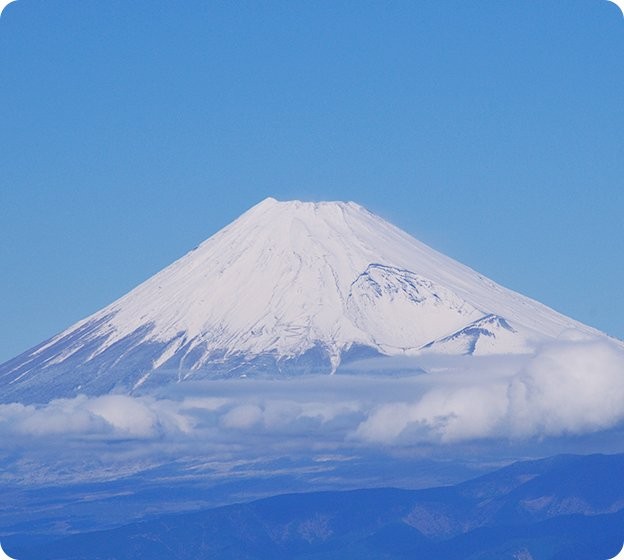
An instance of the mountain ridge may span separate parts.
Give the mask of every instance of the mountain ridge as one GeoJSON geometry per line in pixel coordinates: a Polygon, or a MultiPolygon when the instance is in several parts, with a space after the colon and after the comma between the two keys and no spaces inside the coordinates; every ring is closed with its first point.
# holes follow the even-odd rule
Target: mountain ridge
{"type": "Polygon", "coordinates": [[[562,455],[528,461],[520,461],[470,480],[449,486],[412,490],[393,488],[376,488],[284,494],[253,501],[197,511],[157,516],[99,532],[84,532],[38,546],[27,543],[13,547],[18,557],[54,560],[162,557],[185,559],[202,558],[312,558],[325,559],[372,558],[407,559],[417,557],[459,559],[505,559],[532,558],[536,560],[563,558],[593,559],[610,557],[620,549],[624,514],[624,455],[562,455]]]}

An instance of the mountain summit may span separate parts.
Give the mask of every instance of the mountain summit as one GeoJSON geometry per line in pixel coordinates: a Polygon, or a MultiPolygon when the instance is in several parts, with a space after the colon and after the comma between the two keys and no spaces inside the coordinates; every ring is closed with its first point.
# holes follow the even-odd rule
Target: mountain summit
{"type": "Polygon", "coordinates": [[[427,352],[458,354],[529,353],[538,344],[571,329],[592,333],[597,332],[537,302],[502,287],[469,268],[441,254],[353,202],[280,202],[268,197],[205,242],[116,301],[35,348],[0,366],[0,400],[42,400],[79,393],[100,394],[113,390],[132,391],[172,381],[213,376],[281,375],[299,372],[334,372],[344,360],[363,355],[416,355],[427,352]]]}

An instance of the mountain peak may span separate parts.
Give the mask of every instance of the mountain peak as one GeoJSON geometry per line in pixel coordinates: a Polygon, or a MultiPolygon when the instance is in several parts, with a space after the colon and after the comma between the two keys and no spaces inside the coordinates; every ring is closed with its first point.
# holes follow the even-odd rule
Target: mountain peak
{"type": "Polygon", "coordinates": [[[504,288],[467,267],[435,251],[354,202],[284,202],[268,197],[196,248],[118,300],[22,356],[0,367],[0,378],[19,387],[47,378],[68,393],[82,391],[102,392],[116,386],[130,390],[157,379],[178,380],[206,375],[283,374],[289,370],[334,372],[341,361],[359,349],[378,354],[418,354],[425,351],[507,353],[527,352],[544,338],[552,338],[569,329],[592,330],[532,300],[504,288]],[[497,323],[483,319],[497,316],[497,323]]]}
{"type": "Polygon", "coordinates": [[[355,202],[349,201],[315,201],[291,200],[278,200],[272,197],[267,197],[257,204],[248,210],[248,212],[253,212],[257,210],[261,210],[265,211],[269,210],[281,213],[304,213],[313,214],[343,210],[361,211],[368,212],[365,208],[355,202]]]}

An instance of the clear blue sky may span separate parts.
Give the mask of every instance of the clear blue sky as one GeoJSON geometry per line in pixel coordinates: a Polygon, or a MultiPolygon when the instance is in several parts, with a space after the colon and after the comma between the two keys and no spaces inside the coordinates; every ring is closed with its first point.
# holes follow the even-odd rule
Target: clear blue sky
{"type": "Polygon", "coordinates": [[[517,0],[365,2],[283,2],[18,0],[7,7],[0,19],[0,361],[12,357],[115,299],[202,241],[263,197],[356,200],[432,246],[504,284],[613,335],[624,338],[624,19],[616,6],[605,0],[517,0]]]}

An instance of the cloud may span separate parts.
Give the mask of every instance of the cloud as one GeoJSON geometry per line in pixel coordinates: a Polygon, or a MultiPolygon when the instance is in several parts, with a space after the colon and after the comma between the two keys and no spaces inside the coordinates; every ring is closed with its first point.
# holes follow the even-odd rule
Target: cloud
{"type": "Polygon", "coordinates": [[[123,395],[108,395],[92,398],[82,395],[72,399],[59,399],[42,406],[16,404],[0,405],[0,433],[6,438],[10,436],[99,436],[111,438],[152,438],[167,433],[188,433],[192,428],[192,418],[180,413],[178,404],[170,401],[147,398],[135,398],[123,395]]]}
{"type": "Polygon", "coordinates": [[[484,438],[526,439],[553,436],[585,434],[614,427],[624,419],[624,351],[619,344],[601,340],[568,341],[564,340],[545,346],[518,371],[511,375],[497,376],[494,372],[485,370],[464,375],[460,372],[440,379],[415,400],[380,405],[356,428],[356,436],[364,441],[391,444],[401,442],[435,441],[445,443],[484,438]]]}
{"type": "Polygon", "coordinates": [[[386,362],[383,375],[361,374],[305,377],[287,380],[240,379],[179,384],[157,396],[112,395],[55,400],[44,405],[0,404],[0,436],[3,448],[60,449],[59,441],[71,441],[78,451],[84,441],[96,452],[98,443],[118,442],[115,447],[105,446],[105,452],[169,458],[204,454],[232,459],[244,456],[248,458],[291,452],[333,454],[367,450],[390,452],[422,446],[448,447],[478,441],[529,441],[594,433],[617,427],[624,419],[624,350],[618,343],[602,340],[563,340],[543,347],[535,356],[509,359],[431,357],[397,361],[394,376],[391,362],[386,362]],[[418,373],[404,375],[410,368],[418,373]]]}
{"type": "Polygon", "coordinates": [[[382,405],[370,414],[368,418],[357,427],[356,436],[365,441],[384,443],[426,441],[439,441],[444,443],[492,436],[498,423],[505,413],[506,401],[506,385],[500,381],[486,384],[449,385],[428,389],[417,401],[382,405]]]}
{"type": "Polygon", "coordinates": [[[509,405],[510,433],[516,436],[573,434],[595,431],[608,428],[620,422],[624,417],[624,352],[617,345],[596,341],[584,342],[564,342],[544,348],[526,367],[521,373],[512,379],[509,388],[509,405]]]}
{"type": "Polygon", "coordinates": [[[263,412],[261,408],[256,405],[248,404],[236,406],[221,417],[221,425],[226,428],[245,429],[255,425],[261,421],[263,417],[263,412]]]}

